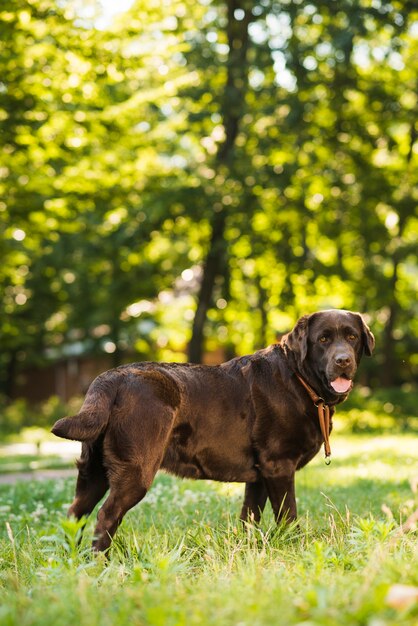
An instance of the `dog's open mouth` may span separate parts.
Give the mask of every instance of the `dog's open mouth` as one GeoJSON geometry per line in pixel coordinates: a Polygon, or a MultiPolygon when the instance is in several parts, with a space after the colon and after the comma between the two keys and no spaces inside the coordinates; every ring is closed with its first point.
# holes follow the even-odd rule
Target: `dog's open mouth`
{"type": "Polygon", "coordinates": [[[330,380],[330,384],[333,389],[336,393],[342,394],[346,393],[351,390],[353,384],[351,379],[341,376],[337,377],[335,380],[331,381],[330,380]]]}

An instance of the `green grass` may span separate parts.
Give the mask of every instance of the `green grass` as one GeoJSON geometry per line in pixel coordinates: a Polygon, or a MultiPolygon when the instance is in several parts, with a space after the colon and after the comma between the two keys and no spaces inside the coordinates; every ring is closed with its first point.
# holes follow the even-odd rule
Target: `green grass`
{"type": "Polygon", "coordinates": [[[74,464],[73,460],[69,460],[56,455],[23,454],[18,454],[7,456],[0,456],[0,474],[19,472],[27,472],[48,469],[73,468],[74,464]]]}
{"type": "Polygon", "coordinates": [[[158,626],[221,625],[322,625],[412,626],[418,622],[418,604],[392,609],[385,600],[390,586],[399,583],[418,586],[417,533],[401,534],[400,525],[418,506],[410,481],[418,476],[418,447],[414,436],[368,438],[336,435],[333,439],[333,463],[327,468],[320,456],[297,476],[297,492],[300,518],[298,527],[274,529],[271,512],[267,509],[260,528],[241,528],[238,518],[243,485],[183,481],[161,474],[144,502],[128,513],[114,543],[110,562],[90,556],[89,548],[94,520],[89,520],[80,549],[76,547],[80,526],[65,517],[65,511],[73,496],[74,479],[0,486],[0,625],[5,626],[63,626],[152,625],[158,626]]]}

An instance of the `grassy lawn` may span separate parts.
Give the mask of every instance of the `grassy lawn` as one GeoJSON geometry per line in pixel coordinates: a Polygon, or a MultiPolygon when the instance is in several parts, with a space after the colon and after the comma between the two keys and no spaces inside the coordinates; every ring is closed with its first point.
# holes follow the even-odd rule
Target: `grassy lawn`
{"type": "Polygon", "coordinates": [[[218,625],[315,625],[358,624],[370,626],[415,625],[418,619],[418,603],[392,606],[387,601],[388,590],[395,584],[418,586],[417,534],[401,534],[400,525],[418,505],[411,483],[418,477],[418,448],[416,436],[370,437],[336,435],[333,441],[333,463],[326,468],[321,456],[298,474],[297,489],[300,518],[298,527],[275,531],[270,510],[266,511],[261,527],[242,529],[238,520],[243,485],[188,481],[160,475],[144,501],[127,515],[114,543],[111,561],[90,557],[88,546],[91,539],[93,521],[89,521],[80,550],[77,546],[78,525],[65,519],[65,511],[73,496],[74,479],[24,483],[0,487],[0,625],[5,626],[53,625],[58,626],[154,625],[159,626],[218,625]]]}
{"type": "Polygon", "coordinates": [[[16,440],[0,444],[0,475],[16,472],[28,472],[49,469],[75,468],[75,460],[79,455],[81,443],[75,442],[64,442],[58,440],[50,434],[48,430],[40,429],[25,429],[16,440]]]}
{"type": "Polygon", "coordinates": [[[26,472],[47,469],[57,469],[74,467],[74,461],[65,459],[57,455],[45,455],[41,456],[34,454],[22,454],[6,456],[0,456],[0,473],[26,472]]]}

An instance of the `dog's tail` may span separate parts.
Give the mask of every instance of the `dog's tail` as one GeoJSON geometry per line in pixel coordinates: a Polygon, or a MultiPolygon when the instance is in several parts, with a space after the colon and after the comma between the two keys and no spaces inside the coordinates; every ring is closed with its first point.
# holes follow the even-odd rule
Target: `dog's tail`
{"type": "Polygon", "coordinates": [[[52,433],[59,437],[67,439],[81,441],[95,441],[106,428],[118,390],[120,373],[116,370],[111,370],[100,375],[93,381],[88,390],[83,404],[78,414],[71,417],[65,417],[57,421],[52,428],[52,433]]]}

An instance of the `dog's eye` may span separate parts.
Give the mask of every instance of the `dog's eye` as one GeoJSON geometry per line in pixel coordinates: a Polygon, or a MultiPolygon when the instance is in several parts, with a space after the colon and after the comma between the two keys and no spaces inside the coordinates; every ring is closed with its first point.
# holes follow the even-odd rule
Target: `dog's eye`
{"type": "Polygon", "coordinates": [[[322,343],[326,343],[329,339],[328,337],[324,335],[319,338],[319,342],[322,343]]]}
{"type": "Polygon", "coordinates": [[[350,334],[349,333],[347,337],[349,341],[354,341],[358,338],[357,337],[355,334],[351,333],[350,334]]]}

